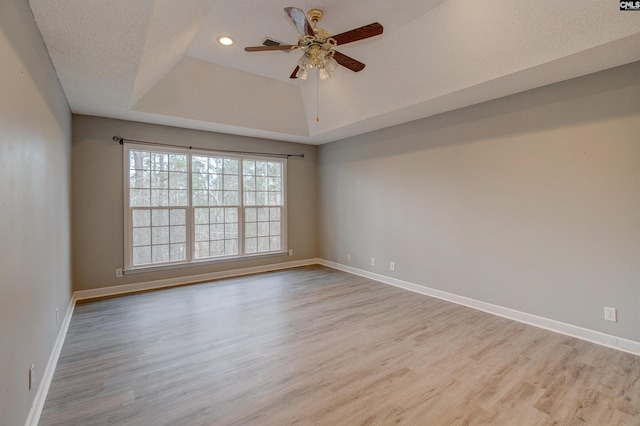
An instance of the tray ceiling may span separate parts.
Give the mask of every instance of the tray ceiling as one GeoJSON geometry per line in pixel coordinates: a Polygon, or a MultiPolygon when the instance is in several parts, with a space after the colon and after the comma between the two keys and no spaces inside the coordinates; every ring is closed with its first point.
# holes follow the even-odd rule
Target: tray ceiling
{"type": "Polygon", "coordinates": [[[77,113],[304,143],[319,144],[413,120],[640,60],[640,12],[620,12],[617,2],[597,0],[575,2],[507,0],[466,1],[462,0],[320,0],[314,3],[285,1],[159,0],[29,0],[32,9],[73,112],[77,113]],[[339,66],[331,79],[317,82],[313,76],[306,81],[288,79],[301,53],[267,52],[247,53],[242,48],[261,44],[265,37],[296,44],[298,32],[282,10],[287,6],[324,9],[324,17],[320,26],[335,34],[377,21],[385,27],[383,35],[339,47],[341,52],[367,64],[358,74],[339,66]],[[220,35],[231,35],[237,43],[230,47],[221,46],[215,39],[220,35]]]}

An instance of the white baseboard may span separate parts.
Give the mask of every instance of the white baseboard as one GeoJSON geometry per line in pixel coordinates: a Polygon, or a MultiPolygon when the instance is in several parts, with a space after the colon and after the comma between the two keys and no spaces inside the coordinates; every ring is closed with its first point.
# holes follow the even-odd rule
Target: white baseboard
{"type": "Polygon", "coordinates": [[[304,266],[320,263],[320,259],[304,259],[306,260],[293,261],[254,267],[245,268],[195,275],[166,279],[116,286],[86,290],[82,290],[74,292],[74,296],[75,300],[84,300],[117,295],[164,288],[213,280],[253,274],[304,266]]]}
{"type": "Polygon", "coordinates": [[[513,320],[590,342],[636,355],[640,355],[640,342],[618,337],[600,332],[550,319],[461,296],[443,291],[363,270],[323,259],[319,259],[320,264],[329,267],[418,293],[465,306],[513,320]]]}
{"type": "Polygon", "coordinates": [[[43,377],[39,385],[26,421],[24,426],[37,426],[39,421],[53,377],[63,346],[75,306],[76,300],[72,296],[54,345],[44,371],[43,377]]]}

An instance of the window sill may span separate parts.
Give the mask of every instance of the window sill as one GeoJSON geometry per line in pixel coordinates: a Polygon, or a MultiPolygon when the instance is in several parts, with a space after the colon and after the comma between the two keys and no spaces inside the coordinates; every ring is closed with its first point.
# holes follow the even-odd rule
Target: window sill
{"type": "Polygon", "coordinates": [[[164,264],[151,266],[137,267],[123,270],[123,274],[128,275],[174,269],[195,267],[228,262],[234,262],[272,257],[289,256],[289,251],[279,251],[277,252],[273,252],[241,256],[233,256],[215,259],[211,259],[195,261],[184,263],[164,264]]]}

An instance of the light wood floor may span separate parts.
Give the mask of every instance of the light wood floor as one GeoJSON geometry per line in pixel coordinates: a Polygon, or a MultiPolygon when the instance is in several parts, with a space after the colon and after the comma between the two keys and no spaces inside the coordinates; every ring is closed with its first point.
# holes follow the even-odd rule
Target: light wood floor
{"type": "Polygon", "coordinates": [[[640,425],[640,358],[327,268],[314,266],[103,300],[77,305],[41,419],[40,425],[362,425],[366,424],[447,425],[483,424],[514,425],[640,425]]]}

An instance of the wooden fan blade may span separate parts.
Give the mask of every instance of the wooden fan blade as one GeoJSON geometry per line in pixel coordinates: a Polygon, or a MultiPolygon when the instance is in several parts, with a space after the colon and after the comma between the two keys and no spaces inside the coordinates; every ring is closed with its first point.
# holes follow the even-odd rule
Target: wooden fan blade
{"type": "Polygon", "coordinates": [[[314,36],[315,34],[312,27],[308,21],[305,12],[298,8],[292,7],[286,7],[284,10],[297,28],[300,34],[314,36]]]}
{"type": "Polygon", "coordinates": [[[371,24],[361,27],[336,35],[332,36],[336,41],[338,45],[349,43],[382,34],[383,32],[383,28],[381,24],[376,22],[371,24]]]}
{"type": "Polygon", "coordinates": [[[358,61],[337,51],[334,51],[334,59],[341,65],[355,72],[358,72],[365,68],[365,64],[358,61]]]}
{"type": "Polygon", "coordinates": [[[262,51],[272,51],[291,50],[297,47],[297,45],[276,45],[272,46],[259,46],[245,47],[245,51],[249,52],[262,51]]]}
{"type": "Polygon", "coordinates": [[[299,66],[296,66],[296,67],[293,72],[290,76],[291,79],[295,79],[297,78],[297,74],[299,70],[299,66]]]}

